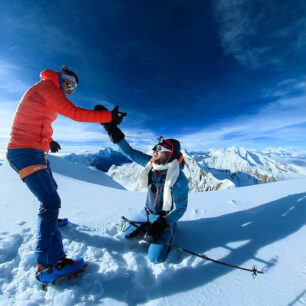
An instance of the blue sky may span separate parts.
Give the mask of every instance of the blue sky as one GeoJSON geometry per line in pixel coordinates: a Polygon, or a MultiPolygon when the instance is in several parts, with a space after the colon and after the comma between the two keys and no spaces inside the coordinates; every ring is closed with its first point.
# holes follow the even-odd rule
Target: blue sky
{"type": "MultiPolygon", "coordinates": [[[[121,128],[132,143],[141,147],[154,142],[157,136],[173,137],[181,140],[183,147],[190,150],[202,150],[212,147],[243,146],[260,149],[267,147],[289,147],[306,148],[306,75],[305,71],[306,35],[306,1],[258,0],[170,1],[108,1],[1,1],[0,6],[0,28],[2,36],[0,43],[0,144],[6,145],[15,109],[23,93],[38,80],[40,71],[46,68],[57,70],[65,63],[79,74],[80,82],[77,92],[69,97],[76,105],[92,109],[96,103],[112,108],[117,104],[129,114],[121,128]]],[[[60,116],[54,124],[54,138],[64,145],[111,145],[104,132],[97,124],[78,123],[60,116]]]]}

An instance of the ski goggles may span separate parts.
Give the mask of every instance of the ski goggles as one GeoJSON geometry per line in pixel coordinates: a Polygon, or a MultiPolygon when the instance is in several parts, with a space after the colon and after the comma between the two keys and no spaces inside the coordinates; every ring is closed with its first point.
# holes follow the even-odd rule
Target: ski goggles
{"type": "Polygon", "coordinates": [[[63,83],[64,81],[67,86],[69,90],[69,91],[73,92],[75,91],[77,87],[77,83],[74,82],[68,79],[64,78],[63,79],[63,83]]]}
{"type": "Polygon", "coordinates": [[[169,152],[171,153],[172,151],[166,148],[159,144],[158,144],[154,146],[153,151],[164,152],[169,152]]]}

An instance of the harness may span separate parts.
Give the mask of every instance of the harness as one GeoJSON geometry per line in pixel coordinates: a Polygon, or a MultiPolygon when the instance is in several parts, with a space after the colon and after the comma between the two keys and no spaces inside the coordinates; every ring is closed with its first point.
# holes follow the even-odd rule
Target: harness
{"type": "MultiPolygon", "coordinates": [[[[30,175],[38,171],[45,169],[47,169],[47,165],[39,165],[34,165],[28,166],[20,170],[18,170],[16,166],[10,161],[8,160],[11,165],[19,174],[21,180],[24,181],[25,178],[30,175]]],[[[44,154],[44,158],[46,162],[46,164],[47,164],[47,158],[44,154]]]]}

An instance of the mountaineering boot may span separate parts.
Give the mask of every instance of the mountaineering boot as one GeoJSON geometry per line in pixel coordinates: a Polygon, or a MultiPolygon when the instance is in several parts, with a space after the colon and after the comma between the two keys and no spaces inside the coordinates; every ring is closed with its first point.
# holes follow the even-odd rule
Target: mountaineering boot
{"type": "Polygon", "coordinates": [[[45,268],[39,264],[37,268],[36,277],[43,285],[44,290],[47,285],[51,283],[55,284],[56,281],[63,278],[74,276],[81,272],[85,269],[86,265],[82,257],[78,257],[74,260],[65,257],[50,266],[45,268]]]}
{"type": "Polygon", "coordinates": [[[64,218],[62,219],[58,219],[58,227],[63,227],[67,225],[68,223],[68,218],[64,218]]]}

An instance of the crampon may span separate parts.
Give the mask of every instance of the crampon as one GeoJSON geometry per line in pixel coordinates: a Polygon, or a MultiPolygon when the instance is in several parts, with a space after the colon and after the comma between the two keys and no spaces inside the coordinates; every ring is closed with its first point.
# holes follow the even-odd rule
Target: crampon
{"type": "Polygon", "coordinates": [[[59,281],[65,279],[69,279],[73,277],[77,277],[80,273],[84,271],[88,264],[84,262],[83,258],[78,257],[74,260],[67,258],[61,260],[46,268],[39,265],[36,273],[36,279],[41,282],[43,290],[47,290],[49,284],[55,285],[59,281]]]}

